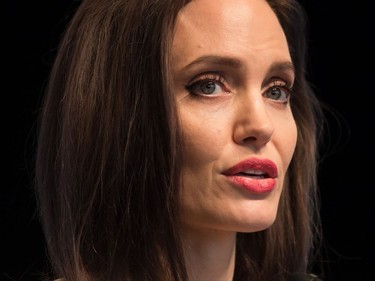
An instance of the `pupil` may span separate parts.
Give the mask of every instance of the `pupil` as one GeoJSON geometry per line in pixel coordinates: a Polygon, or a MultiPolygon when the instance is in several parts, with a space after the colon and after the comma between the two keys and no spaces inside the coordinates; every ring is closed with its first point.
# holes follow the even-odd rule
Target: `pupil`
{"type": "Polygon", "coordinates": [[[201,88],[204,93],[206,94],[210,94],[214,92],[215,90],[215,83],[211,81],[208,82],[203,84],[201,88]]]}
{"type": "Polygon", "coordinates": [[[277,88],[276,87],[271,90],[271,95],[275,98],[279,98],[281,95],[281,91],[277,88]]]}

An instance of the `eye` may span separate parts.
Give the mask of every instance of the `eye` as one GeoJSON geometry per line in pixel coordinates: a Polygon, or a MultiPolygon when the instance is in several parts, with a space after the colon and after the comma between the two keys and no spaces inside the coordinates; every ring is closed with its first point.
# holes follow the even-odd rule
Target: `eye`
{"type": "Polygon", "coordinates": [[[212,73],[213,74],[209,73],[208,74],[204,74],[193,80],[193,82],[186,86],[187,91],[191,94],[195,95],[206,96],[214,96],[227,93],[231,92],[225,87],[225,80],[220,75],[212,73]]]}
{"type": "Polygon", "coordinates": [[[292,91],[292,88],[287,85],[288,84],[283,81],[274,81],[263,95],[267,98],[271,99],[271,100],[282,103],[286,103],[289,101],[290,95],[292,91]]]}

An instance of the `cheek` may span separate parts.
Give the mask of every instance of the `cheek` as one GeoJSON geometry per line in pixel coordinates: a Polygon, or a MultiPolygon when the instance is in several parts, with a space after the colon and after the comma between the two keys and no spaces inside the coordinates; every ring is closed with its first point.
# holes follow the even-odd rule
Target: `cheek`
{"type": "Polygon", "coordinates": [[[205,116],[189,114],[181,114],[181,126],[183,134],[184,165],[192,168],[192,169],[206,165],[213,162],[218,159],[224,148],[229,137],[226,121],[224,118],[215,118],[215,116],[205,116]]]}
{"type": "Polygon", "coordinates": [[[183,157],[182,190],[181,194],[182,196],[182,217],[187,224],[200,222],[207,212],[208,208],[207,201],[208,198],[215,198],[215,190],[211,188],[214,180],[215,170],[215,164],[221,155],[225,145],[226,133],[222,123],[218,122],[214,122],[214,118],[208,118],[201,119],[200,115],[186,114],[181,114],[181,125],[183,136],[183,157]]]}
{"type": "Polygon", "coordinates": [[[275,144],[279,152],[282,159],[283,165],[285,168],[285,172],[289,165],[294,153],[297,141],[297,129],[296,124],[292,116],[289,121],[284,124],[281,129],[278,133],[280,135],[275,139],[277,139],[276,144],[275,144]]]}

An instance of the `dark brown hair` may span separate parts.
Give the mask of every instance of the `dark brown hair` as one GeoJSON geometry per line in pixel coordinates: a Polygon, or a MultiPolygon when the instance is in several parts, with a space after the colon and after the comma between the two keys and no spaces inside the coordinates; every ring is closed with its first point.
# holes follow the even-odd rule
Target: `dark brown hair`
{"type": "MultiPolygon", "coordinates": [[[[182,250],[178,216],[181,161],[181,137],[173,95],[173,85],[169,61],[175,21],[179,10],[189,1],[181,0],[84,0],[79,6],[64,34],[51,72],[40,116],[36,169],[36,189],[40,214],[55,278],[64,277],[66,281],[90,280],[117,281],[184,281],[188,281],[182,250]]],[[[305,78],[305,14],[294,0],[269,0],[269,4],[275,12],[286,34],[296,72],[295,93],[291,103],[298,129],[297,147],[288,171],[276,221],[272,227],[259,233],[239,234],[235,280],[271,280],[284,281],[290,273],[306,271],[313,246],[314,228],[319,226],[316,202],[317,129],[320,113],[320,107],[305,78]]]]}

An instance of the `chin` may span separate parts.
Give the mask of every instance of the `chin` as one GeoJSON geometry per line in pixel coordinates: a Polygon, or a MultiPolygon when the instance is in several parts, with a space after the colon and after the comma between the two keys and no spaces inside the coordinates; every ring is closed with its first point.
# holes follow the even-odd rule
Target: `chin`
{"type": "Polygon", "coordinates": [[[240,232],[249,233],[262,231],[272,226],[275,221],[276,217],[276,212],[275,214],[271,214],[265,215],[259,214],[256,219],[256,220],[247,221],[243,222],[237,231],[238,232],[240,232]]]}

